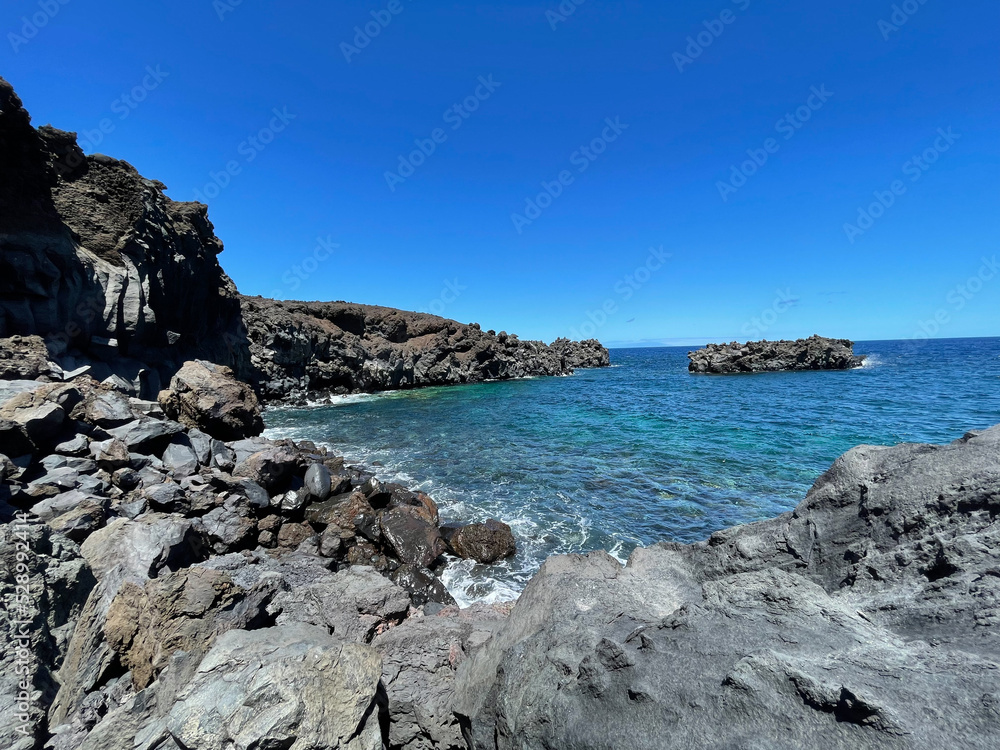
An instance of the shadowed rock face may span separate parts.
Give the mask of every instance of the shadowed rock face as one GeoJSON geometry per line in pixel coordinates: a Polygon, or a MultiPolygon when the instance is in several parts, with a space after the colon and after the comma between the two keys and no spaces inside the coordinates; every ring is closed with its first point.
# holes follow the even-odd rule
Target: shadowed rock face
{"type": "Polygon", "coordinates": [[[170,363],[198,356],[232,366],[239,372],[247,373],[248,358],[235,286],[220,268],[216,256],[223,250],[202,204],[174,202],[164,195],[164,184],[143,178],[130,164],[101,155],[85,156],[76,143],[76,135],[46,126],[35,129],[11,86],[0,77],[0,252],[0,336],[37,334],[45,338],[53,356],[72,348],[103,356],[122,355],[154,364],[170,373],[170,363]]]}
{"type": "Polygon", "coordinates": [[[815,335],[809,338],[792,341],[764,341],[722,344],[710,344],[702,349],[689,353],[689,371],[695,373],[727,374],[811,370],[845,370],[861,366],[866,358],[853,355],[854,342],[846,339],[829,339],[815,335]]]}
{"type": "Polygon", "coordinates": [[[507,621],[489,643],[459,670],[455,708],[472,748],[539,750],[546,748],[661,750],[692,747],[789,748],[993,748],[1000,728],[1000,535],[1000,430],[998,426],[947,445],[858,446],[836,461],[796,509],[775,519],[723,531],[696,545],[665,543],[636,551],[624,568],[605,553],[550,558],[528,586],[507,621]]]}
{"type": "Polygon", "coordinates": [[[260,373],[260,389],[266,399],[313,392],[347,393],[476,382],[539,375],[568,375],[577,367],[600,367],[609,365],[609,352],[595,340],[574,342],[561,338],[550,345],[533,341],[522,341],[512,334],[483,332],[477,324],[464,324],[432,315],[342,302],[282,302],[256,297],[243,297],[243,308],[249,334],[253,365],[260,373]]]}

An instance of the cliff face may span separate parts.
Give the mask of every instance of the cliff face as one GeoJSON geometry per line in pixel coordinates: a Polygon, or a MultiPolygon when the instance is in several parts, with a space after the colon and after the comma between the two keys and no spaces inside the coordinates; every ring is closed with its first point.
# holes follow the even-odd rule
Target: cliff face
{"type": "Polygon", "coordinates": [[[853,354],[854,342],[846,339],[830,339],[815,335],[809,338],[792,341],[763,341],[722,344],[710,344],[704,348],[688,354],[690,360],[689,371],[696,373],[725,374],[813,370],[845,370],[861,366],[865,358],[853,354]]]}
{"type": "Polygon", "coordinates": [[[35,129],[11,86],[0,77],[0,300],[0,338],[36,335],[44,337],[49,356],[67,369],[101,360],[92,373],[102,379],[113,373],[138,384],[150,380],[145,364],[157,371],[144,396],[152,398],[187,359],[202,359],[232,367],[239,378],[253,383],[267,399],[302,395],[311,391],[353,392],[571,373],[573,368],[608,365],[608,352],[597,342],[528,342],[430,315],[344,303],[284,303],[258,298],[241,298],[216,259],[222,249],[203,204],[175,202],[164,195],[164,184],[143,178],[130,164],[102,155],[84,156],[73,134],[45,126],[35,129]]]}
{"type": "Polygon", "coordinates": [[[247,324],[253,367],[259,374],[260,391],[269,399],[315,392],[346,393],[475,382],[538,375],[565,375],[577,367],[599,367],[609,365],[609,352],[596,341],[572,342],[562,338],[550,345],[534,341],[522,341],[516,336],[482,331],[477,324],[466,325],[432,315],[342,302],[322,303],[282,302],[256,297],[243,297],[243,312],[247,324]]]}
{"type": "Polygon", "coordinates": [[[36,130],[12,87],[0,77],[0,267],[0,337],[35,334],[44,337],[51,354],[57,357],[70,348],[100,358],[126,357],[159,366],[167,374],[187,358],[202,357],[230,365],[246,375],[249,360],[235,286],[220,267],[216,256],[223,250],[202,204],[174,202],[164,195],[164,184],[143,178],[130,164],[101,155],[84,156],[73,134],[45,126],[36,130]]]}

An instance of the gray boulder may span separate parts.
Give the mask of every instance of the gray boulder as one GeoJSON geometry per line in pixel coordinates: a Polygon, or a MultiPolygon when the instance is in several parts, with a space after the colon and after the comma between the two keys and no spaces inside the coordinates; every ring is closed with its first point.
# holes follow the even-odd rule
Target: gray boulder
{"type": "Polygon", "coordinates": [[[159,401],[167,415],[190,427],[197,428],[220,440],[236,440],[260,434],[263,430],[260,405],[251,387],[237,380],[229,368],[209,362],[199,360],[186,362],[173,377],[169,388],[160,392],[159,401]]]}
{"type": "Polygon", "coordinates": [[[723,531],[696,545],[664,543],[634,552],[626,568],[604,553],[550,558],[524,591],[508,622],[459,672],[454,709],[468,731],[470,747],[529,750],[558,747],[610,749],[623,741],[636,750],[700,747],[990,748],[1000,728],[996,675],[1000,665],[1000,577],[996,576],[1000,531],[996,523],[1000,477],[1000,426],[944,446],[858,447],[839,458],[794,511],[768,521],[723,531]]]}

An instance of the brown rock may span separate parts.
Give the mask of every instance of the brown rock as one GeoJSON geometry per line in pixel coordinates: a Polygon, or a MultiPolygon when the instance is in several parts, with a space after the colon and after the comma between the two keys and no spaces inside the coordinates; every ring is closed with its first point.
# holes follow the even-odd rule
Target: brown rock
{"type": "Polygon", "coordinates": [[[454,553],[459,557],[475,560],[480,563],[489,564],[513,555],[516,551],[516,542],[510,527],[506,524],[494,519],[490,519],[485,523],[471,524],[457,529],[451,534],[448,543],[454,553]]]}
{"type": "Polygon", "coordinates": [[[258,435],[264,430],[260,406],[256,396],[250,386],[237,380],[230,368],[200,360],[186,362],[172,379],[169,388],[160,392],[159,401],[167,416],[191,427],[195,427],[220,440],[229,441],[258,435]]]}

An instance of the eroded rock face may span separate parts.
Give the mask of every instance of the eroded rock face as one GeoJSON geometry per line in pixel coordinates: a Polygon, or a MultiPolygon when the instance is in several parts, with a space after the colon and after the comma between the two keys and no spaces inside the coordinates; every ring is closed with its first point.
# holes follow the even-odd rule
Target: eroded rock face
{"type": "Polygon", "coordinates": [[[996,574],[1000,544],[1000,430],[999,426],[945,446],[903,445],[892,448],[862,446],[846,453],[818,481],[796,510],[775,519],[717,533],[706,542],[692,545],[666,543],[636,551],[624,568],[605,553],[551,558],[527,587],[507,623],[483,649],[459,669],[456,711],[467,727],[471,748],[618,748],[623,737],[631,748],[750,747],[898,748],[991,747],[1000,728],[1000,698],[996,678],[1000,664],[1000,576],[996,574]]]}
{"type": "Polygon", "coordinates": [[[216,256],[223,250],[202,204],[174,202],[164,195],[164,184],[142,178],[130,164],[101,155],[85,156],[77,144],[75,135],[46,126],[36,129],[9,83],[0,77],[0,306],[0,336],[37,335],[45,338],[51,355],[73,348],[100,358],[124,355],[159,366],[168,374],[181,362],[199,355],[245,372],[250,361],[235,287],[219,266],[216,256]]]}
{"type": "Polygon", "coordinates": [[[191,361],[185,363],[171,380],[169,389],[162,391],[159,397],[160,404],[167,415],[189,427],[198,429],[217,439],[224,441],[238,440],[258,435],[264,430],[260,405],[252,389],[246,384],[237,380],[230,368],[205,361],[191,361]]]}
{"type": "Polygon", "coordinates": [[[812,370],[843,370],[861,367],[865,358],[853,354],[854,342],[846,339],[830,339],[814,335],[810,338],[791,341],[763,341],[722,344],[710,344],[703,349],[689,353],[689,371],[695,373],[725,374],[812,370]]]}
{"type": "Polygon", "coordinates": [[[323,629],[305,624],[251,631],[229,631],[221,636],[199,666],[192,682],[179,695],[166,720],[167,733],[183,746],[208,750],[228,750],[233,747],[266,747],[308,750],[319,748],[362,750],[382,750],[382,737],[379,724],[378,685],[381,674],[381,657],[368,646],[337,641],[323,629]]]}
{"type": "Polygon", "coordinates": [[[312,392],[341,393],[478,382],[489,379],[506,379],[536,375],[566,375],[575,368],[608,366],[610,353],[596,341],[572,342],[562,338],[548,346],[540,342],[519,340],[516,336],[482,331],[477,324],[466,325],[432,315],[342,302],[319,303],[281,302],[255,297],[242,297],[243,310],[251,342],[251,352],[264,398],[280,398],[312,392]]]}

